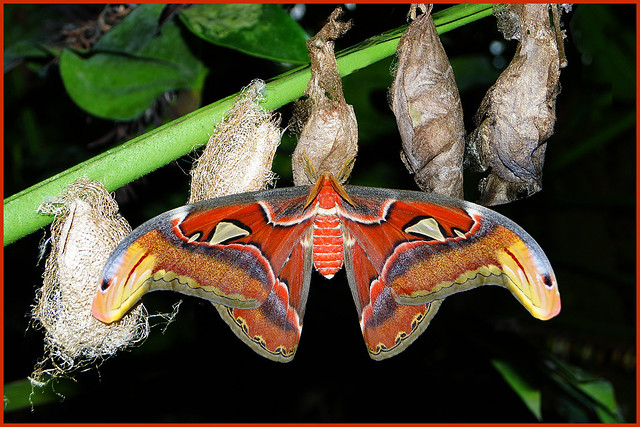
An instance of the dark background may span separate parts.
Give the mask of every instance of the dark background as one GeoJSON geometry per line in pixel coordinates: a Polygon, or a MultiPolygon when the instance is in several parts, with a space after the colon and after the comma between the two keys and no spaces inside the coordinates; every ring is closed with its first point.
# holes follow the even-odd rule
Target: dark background
{"type": "MultiPolygon", "coordinates": [[[[528,199],[495,208],[522,226],[541,244],[555,269],[564,305],[560,316],[545,323],[534,319],[504,289],[487,287],[448,298],[426,332],[401,354],[384,362],[371,361],[366,352],[344,272],[328,282],[314,272],[301,342],[293,363],[279,364],[260,357],[237,339],[206,301],[165,292],[144,296],[148,310],[170,311],[172,303],[183,300],[178,316],[163,334],[157,326],[143,345],[122,353],[63,385],[65,400],[5,414],[6,422],[258,422],[531,422],[536,420],[491,364],[496,357],[519,362],[539,373],[537,363],[549,354],[612,383],[624,420],[633,421],[636,415],[636,305],[635,264],[636,258],[635,5],[580,5],[564,17],[568,66],[561,74],[562,91],[557,100],[556,134],[549,140],[542,191],[528,199]]],[[[5,74],[4,193],[6,197],[106,150],[155,123],[122,124],[90,117],[68,98],[54,62],[39,74],[26,63],[5,74]]],[[[350,183],[380,187],[418,189],[399,159],[400,139],[385,95],[391,79],[389,58],[343,79],[346,101],[353,104],[359,121],[360,149],[350,183]]],[[[46,231],[40,230],[4,248],[4,382],[26,379],[42,354],[42,332],[30,329],[28,314],[36,289],[41,285],[44,261],[38,264],[38,245],[46,231]]],[[[471,119],[485,92],[511,58],[516,43],[503,41],[491,16],[442,35],[442,41],[453,64],[462,99],[468,133],[473,127],[471,119]],[[490,54],[489,43],[502,40],[506,51],[501,55],[490,54]]],[[[187,201],[191,156],[186,156],[116,192],[121,211],[133,226],[187,201]]],[[[279,65],[192,38],[211,69],[203,96],[204,105],[236,92],[256,77],[268,79],[285,71],[279,65]]],[[[52,33],[64,23],[90,19],[101,10],[97,5],[47,6],[5,6],[5,43],[32,36],[34,32],[52,33]]],[[[356,25],[337,44],[337,51],[405,23],[406,5],[358,5],[345,14],[356,25]]],[[[561,393],[550,386],[542,391],[544,421],[573,421],[561,393]]],[[[291,185],[290,157],[295,142],[285,137],[274,163],[279,187],[291,185]]],[[[309,5],[301,24],[311,35],[320,29],[334,5],[309,5]]],[[[476,177],[470,175],[465,191],[473,201],[476,177]]],[[[286,122],[288,105],[281,110],[286,122]]]]}

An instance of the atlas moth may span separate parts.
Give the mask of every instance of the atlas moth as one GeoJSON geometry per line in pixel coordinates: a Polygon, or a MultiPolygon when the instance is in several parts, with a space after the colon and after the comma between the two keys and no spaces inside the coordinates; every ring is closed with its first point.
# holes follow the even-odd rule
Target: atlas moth
{"type": "Polygon", "coordinates": [[[523,229],[507,218],[489,209],[462,200],[419,192],[342,185],[326,171],[314,185],[253,192],[210,199],[170,210],[142,224],[120,243],[107,261],[92,307],[93,316],[105,323],[117,321],[149,291],[170,290],[207,299],[212,302],[234,333],[255,351],[272,360],[287,362],[293,359],[301,334],[312,269],[330,279],[344,266],[369,355],[378,361],[400,353],[424,331],[445,297],[482,285],[497,285],[507,288],[534,317],[545,320],[559,314],[561,304],[555,275],[542,249],[523,229]]]}

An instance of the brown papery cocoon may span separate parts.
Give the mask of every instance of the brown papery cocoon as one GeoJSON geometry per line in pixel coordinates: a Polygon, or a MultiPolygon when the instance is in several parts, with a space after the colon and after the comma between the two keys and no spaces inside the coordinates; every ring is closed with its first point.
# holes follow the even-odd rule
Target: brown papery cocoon
{"type": "MultiPolygon", "coordinates": [[[[430,5],[427,12],[412,22],[399,41],[397,52],[397,65],[395,78],[390,90],[391,107],[395,115],[403,146],[402,159],[409,171],[414,174],[415,181],[422,190],[463,199],[463,178],[462,169],[465,135],[461,102],[453,71],[443,47],[430,14],[432,6],[430,5]]],[[[412,14],[416,11],[412,6],[412,14]]]]}
{"type": "Polygon", "coordinates": [[[550,25],[548,4],[514,4],[497,6],[498,27],[506,37],[519,40],[514,58],[485,96],[475,117],[475,121],[478,126],[468,138],[468,159],[471,167],[479,171],[489,171],[489,175],[480,182],[480,203],[487,205],[498,205],[529,196],[541,190],[541,178],[547,139],[554,133],[555,115],[555,99],[559,92],[560,61],[557,40],[562,40],[561,36],[557,38],[554,30],[550,25]]]}
{"type": "Polygon", "coordinates": [[[292,122],[292,131],[302,129],[292,160],[293,178],[295,185],[308,185],[314,183],[318,175],[326,171],[331,172],[343,184],[349,177],[357,152],[358,129],[356,117],[352,106],[345,102],[341,81],[334,52],[335,40],[351,28],[351,23],[337,21],[343,11],[338,7],[331,15],[327,24],[313,37],[307,41],[307,47],[310,55],[312,76],[304,92],[305,96],[302,100],[296,102],[292,122]]]}
{"type": "Polygon", "coordinates": [[[265,85],[262,80],[256,80],[244,89],[225,118],[217,126],[191,172],[192,179],[189,203],[221,196],[245,192],[263,190],[275,180],[275,174],[271,171],[274,154],[281,140],[280,118],[273,115],[261,106],[265,85]]]}
{"type": "Polygon", "coordinates": [[[117,322],[105,324],[95,319],[91,313],[92,302],[98,288],[103,266],[116,245],[131,231],[129,224],[118,213],[118,205],[101,183],[84,178],[76,181],[54,200],[42,204],[38,212],[56,216],[51,226],[51,251],[46,261],[43,285],[36,293],[36,303],[32,308],[32,317],[35,326],[45,328],[45,358],[39,362],[31,378],[33,385],[40,385],[47,380],[100,361],[122,349],[145,339],[149,332],[147,312],[141,303],[117,322]]]}

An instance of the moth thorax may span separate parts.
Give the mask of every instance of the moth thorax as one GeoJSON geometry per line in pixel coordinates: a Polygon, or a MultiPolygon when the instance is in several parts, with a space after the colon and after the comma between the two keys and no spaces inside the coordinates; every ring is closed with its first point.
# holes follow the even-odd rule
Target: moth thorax
{"type": "Polygon", "coordinates": [[[332,278],[342,267],[343,263],[343,237],[340,220],[336,215],[335,208],[327,210],[320,208],[313,225],[313,263],[316,270],[328,279],[332,278]]]}

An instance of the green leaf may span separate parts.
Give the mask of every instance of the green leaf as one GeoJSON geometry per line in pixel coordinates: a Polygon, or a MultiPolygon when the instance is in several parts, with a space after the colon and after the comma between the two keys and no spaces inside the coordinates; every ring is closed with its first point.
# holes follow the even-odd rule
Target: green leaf
{"type": "Polygon", "coordinates": [[[4,50],[4,72],[6,73],[12,69],[24,60],[31,59],[46,59],[55,56],[55,52],[40,43],[28,40],[21,40],[4,50]]]}
{"type": "Polygon", "coordinates": [[[106,118],[124,120],[132,119],[144,111],[160,95],[171,88],[188,86],[188,81],[177,67],[170,63],[127,57],[119,54],[101,53],[93,55],[85,59],[70,50],[64,50],[60,60],[60,69],[66,90],[76,103],[91,114],[106,118]]]}
{"type": "Polygon", "coordinates": [[[528,408],[535,416],[539,421],[542,419],[541,410],[541,391],[535,387],[523,376],[519,373],[515,367],[508,362],[495,359],[491,361],[494,366],[509,385],[518,395],[528,408]]]}
{"type": "Polygon", "coordinates": [[[180,17],[184,23],[192,32],[210,43],[234,49],[247,54],[272,60],[299,64],[309,62],[308,52],[306,46],[307,33],[280,6],[272,4],[202,4],[186,9],[180,13],[180,17]]]}
{"type": "Polygon", "coordinates": [[[624,422],[615,399],[613,386],[609,381],[591,374],[578,367],[569,364],[556,357],[552,357],[545,362],[550,371],[550,377],[559,387],[565,391],[567,398],[566,405],[568,409],[577,414],[582,413],[584,417],[588,417],[587,411],[592,411],[603,422],[624,422]]]}
{"type": "Polygon", "coordinates": [[[138,6],[130,12],[128,16],[114,28],[108,32],[94,45],[93,50],[104,50],[124,52],[131,54],[137,54],[141,52],[148,46],[152,44],[155,38],[160,37],[165,27],[158,28],[158,22],[164,6],[161,4],[143,4],[138,6]]]}
{"type": "Polygon", "coordinates": [[[124,20],[95,45],[89,55],[81,56],[68,49],[63,52],[60,59],[60,69],[65,88],[73,100],[82,108],[94,115],[108,119],[123,120],[130,120],[142,114],[158,96],[169,90],[186,89],[201,90],[207,72],[200,61],[192,55],[188,47],[182,38],[178,26],[171,21],[157,29],[157,23],[163,5],[140,5],[124,20]]]}
{"type": "Polygon", "coordinates": [[[34,71],[42,75],[53,56],[59,56],[61,48],[47,44],[47,40],[51,44],[50,25],[43,25],[44,22],[60,22],[60,10],[56,7],[49,7],[38,4],[4,4],[4,11],[4,67],[5,74],[26,61],[34,71]]]}
{"type": "Polygon", "coordinates": [[[602,422],[613,423],[622,421],[618,414],[618,410],[614,394],[613,386],[610,382],[603,379],[596,379],[585,383],[578,384],[578,388],[597,403],[595,407],[596,412],[602,422]]]}

